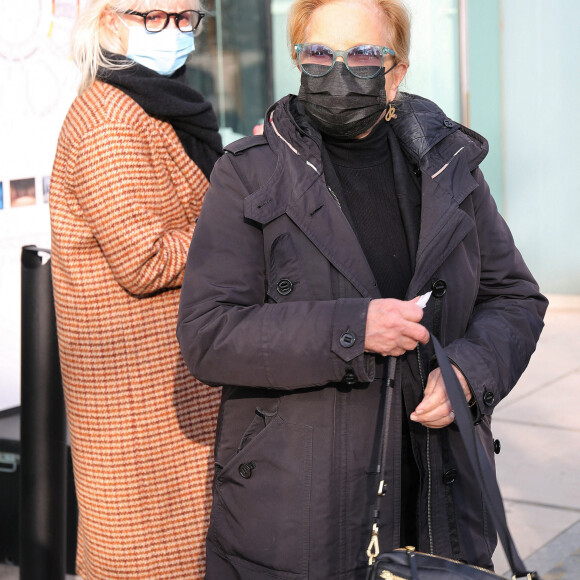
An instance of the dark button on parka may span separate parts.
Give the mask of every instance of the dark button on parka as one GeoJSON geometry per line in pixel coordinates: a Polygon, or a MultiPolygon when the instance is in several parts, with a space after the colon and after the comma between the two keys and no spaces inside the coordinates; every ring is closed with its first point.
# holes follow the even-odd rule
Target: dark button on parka
{"type": "MultiPolygon", "coordinates": [[[[355,235],[325,181],[317,133],[293,115],[294,97],[288,96],[269,110],[264,136],[247,138],[227,148],[228,153],[217,163],[193,239],[183,285],[177,333],[184,357],[193,375],[208,384],[224,385],[217,435],[214,501],[208,538],[207,579],[363,579],[376,494],[377,435],[380,430],[382,368],[373,355],[364,352],[366,316],[369,300],[380,297],[371,271],[355,235]]],[[[446,288],[428,303],[423,322],[431,332],[436,325],[447,354],[466,376],[476,398],[477,430],[493,458],[490,416],[496,404],[507,395],[527,365],[541,331],[546,302],[518,252],[478,166],[488,150],[484,138],[448,120],[431,101],[405,94],[391,123],[409,167],[421,174],[420,231],[412,251],[414,272],[407,294],[408,300],[435,287],[446,288]]],[[[497,539],[467,465],[455,427],[431,430],[409,421],[412,448],[420,474],[417,524],[419,549],[489,567],[497,539]]],[[[387,492],[381,504],[380,549],[399,547],[400,495],[400,445],[403,396],[410,411],[420,401],[432,352],[429,346],[406,354],[398,367],[393,416],[390,424],[387,492]]],[[[410,201],[399,199],[403,216],[410,201]]]]}

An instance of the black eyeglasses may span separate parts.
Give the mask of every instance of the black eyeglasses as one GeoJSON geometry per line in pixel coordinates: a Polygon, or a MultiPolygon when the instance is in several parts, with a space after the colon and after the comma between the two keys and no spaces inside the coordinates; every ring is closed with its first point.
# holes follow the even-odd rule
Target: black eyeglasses
{"type": "Polygon", "coordinates": [[[177,13],[168,13],[162,10],[153,10],[145,13],[129,10],[122,12],[123,14],[139,16],[143,18],[146,30],[153,33],[160,32],[166,28],[169,22],[170,18],[173,18],[178,29],[182,32],[191,32],[196,30],[205,14],[194,10],[188,10],[177,13]]]}
{"type": "Polygon", "coordinates": [[[347,68],[356,78],[372,78],[378,75],[383,68],[385,55],[395,56],[395,51],[387,47],[372,45],[359,45],[352,47],[345,51],[335,50],[325,45],[313,43],[295,44],[300,70],[309,76],[318,77],[324,76],[332,70],[338,56],[342,56],[347,68]]]}

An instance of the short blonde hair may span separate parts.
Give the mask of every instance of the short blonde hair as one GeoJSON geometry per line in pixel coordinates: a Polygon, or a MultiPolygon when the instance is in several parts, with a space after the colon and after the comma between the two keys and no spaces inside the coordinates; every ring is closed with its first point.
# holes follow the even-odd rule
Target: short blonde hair
{"type": "MultiPolygon", "coordinates": [[[[96,78],[97,70],[101,67],[107,69],[117,69],[130,67],[134,63],[121,64],[111,61],[103,52],[107,51],[113,53],[123,54],[123,48],[118,39],[109,29],[103,21],[103,16],[106,11],[120,12],[135,9],[136,0],[88,0],[85,8],[78,18],[72,33],[71,50],[73,60],[81,72],[81,80],[79,88],[79,94],[91,86],[96,78]]],[[[138,3],[143,11],[154,9],[155,0],[142,0],[138,3]]],[[[193,9],[201,9],[201,3],[196,0],[189,0],[193,9]]]]}
{"type": "MultiPolygon", "coordinates": [[[[409,12],[401,0],[368,0],[373,3],[384,13],[392,28],[391,48],[396,52],[395,64],[403,63],[409,66],[409,60],[411,29],[409,12]]],[[[318,8],[336,0],[295,0],[290,9],[288,19],[288,36],[292,60],[296,63],[297,59],[295,45],[301,43],[306,39],[308,26],[313,13],[318,8]]]]}

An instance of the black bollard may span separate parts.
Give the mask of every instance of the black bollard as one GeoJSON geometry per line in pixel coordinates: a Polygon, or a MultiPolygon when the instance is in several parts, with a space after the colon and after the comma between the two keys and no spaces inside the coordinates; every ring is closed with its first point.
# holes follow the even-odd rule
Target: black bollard
{"type": "Polygon", "coordinates": [[[56,580],[66,578],[66,422],[58,350],[51,274],[50,251],[24,245],[22,249],[21,270],[21,481],[20,506],[20,580],[56,580]]]}

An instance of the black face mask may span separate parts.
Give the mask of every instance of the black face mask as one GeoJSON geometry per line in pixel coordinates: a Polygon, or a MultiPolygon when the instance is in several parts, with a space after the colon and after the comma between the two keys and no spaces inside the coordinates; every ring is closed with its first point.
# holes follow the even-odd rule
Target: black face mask
{"type": "Polygon", "coordinates": [[[385,74],[390,71],[382,71],[375,78],[365,79],[356,77],[349,72],[344,63],[337,61],[331,71],[323,77],[312,77],[302,72],[301,79],[301,86],[297,97],[304,103],[306,111],[316,128],[323,133],[338,138],[354,138],[368,131],[377,121],[387,106],[385,87],[385,74]]]}

